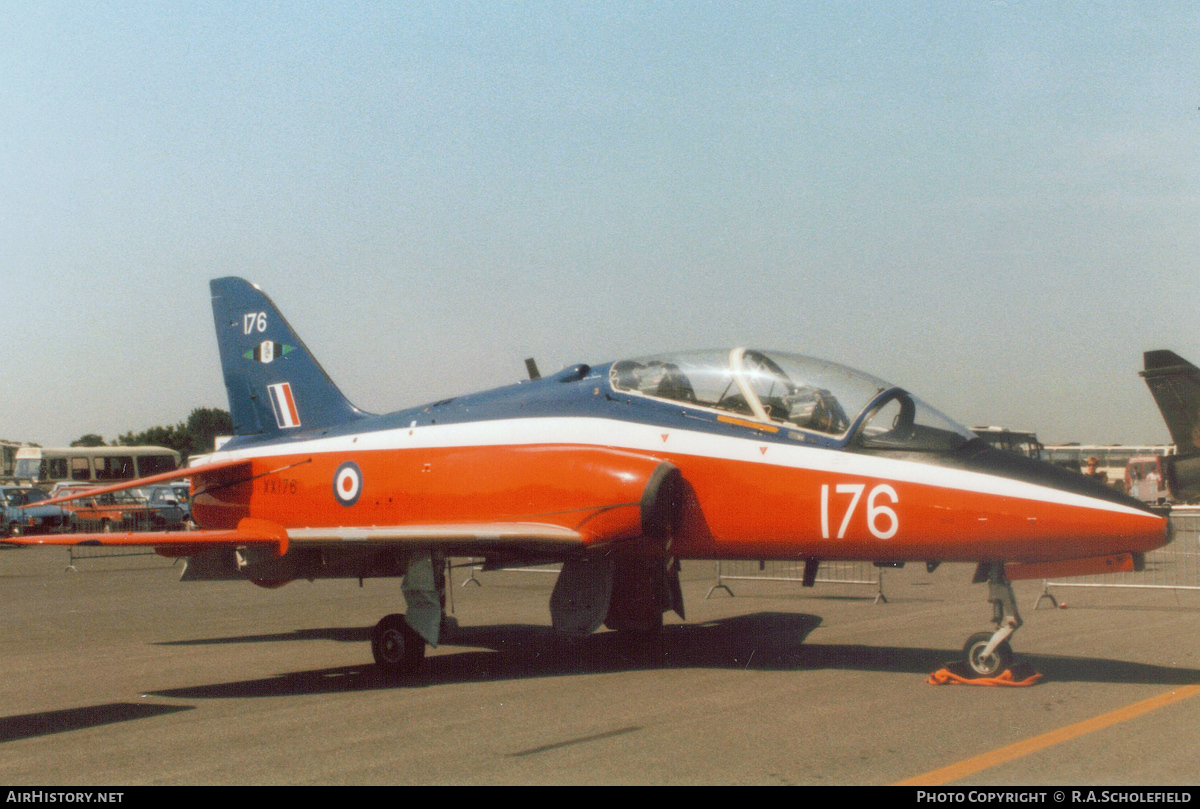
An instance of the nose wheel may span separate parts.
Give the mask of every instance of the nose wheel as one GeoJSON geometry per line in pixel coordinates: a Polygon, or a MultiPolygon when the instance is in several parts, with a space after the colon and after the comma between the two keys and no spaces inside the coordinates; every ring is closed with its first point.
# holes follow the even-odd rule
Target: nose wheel
{"type": "Polygon", "coordinates": [[[1003,563],[980,564],[975,577],[976,582],[987,581],[989,586],[989,600],[994,606],[993,621],[997,627],[995,631],[975,633],[969,637],[963,648],[965,661],[975,677],[988,678],[996,676],[1011,668],[1013,661],[1013,653],[1009,639],[1022,624],[1011,584],[1005,576],[1003,563]]]}
{"type": "Polygon", "coordinates": [[[995,632],[978,632],[969,637],[963,649],[966,662],[973,673],[979,677],[988,678],[995,677],[1011,667],[1013,658],[1013,650],[1007,641],[1000,642],[991,653],[987,653],[987,648],[995,632]]]}

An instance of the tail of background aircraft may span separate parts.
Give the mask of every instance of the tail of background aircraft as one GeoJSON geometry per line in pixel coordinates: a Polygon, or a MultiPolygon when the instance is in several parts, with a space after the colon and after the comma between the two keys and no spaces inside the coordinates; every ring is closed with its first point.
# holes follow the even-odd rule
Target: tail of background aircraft
{"type": "Polygon", "coordinates": [[[1170,458],[1167,471],[1168,485],[1174,499],[1182,501],[1200,497],[1200,368],[1168,350],[1153,350],[1144,353],[1144,370],[1139,374],[1144,378],[1162,414],[1176,448],[1177,455],[1170,458]]]}
{"type": "Polygon", "coordinates": [[[256,286],[240,278],[226,277],[210,281],[213,310],[221,362],[236,436],[258,437],[267,440],[301,432],[327,428],[363,418],[366,414],[348,401],[312,355],[270,299],[256,286]]]}

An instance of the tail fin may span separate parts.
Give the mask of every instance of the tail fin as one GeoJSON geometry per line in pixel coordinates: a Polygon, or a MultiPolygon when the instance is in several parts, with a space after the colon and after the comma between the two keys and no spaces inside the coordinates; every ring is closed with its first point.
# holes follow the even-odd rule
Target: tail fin
{"type": "Polygon", "coordinates": [[[1157,350],[1144,353],[1145,370],[1139,373],[1146,381],[1162,414],[1175,445],[1177,454],[1163,459],[1166,483],[1174,501],[1185,502],[1200,498],[1200,369],[1169,350],[1157,350]]]}
{"type": "Polygon", "coordinates": [[[1145,380],[1160,410],[1179,453],[1200,452],[1200,368],[1168,350],[1155,350],[1144,353],[1145,370],[1139,373],[1145,380]]]}
{"type": "Polygon", "coordinates": [[[213,310],[221,362],[236,436],[254,436],[269,440],[294,433],[323,429],[360,419],[367,415],[349,402],[329,377],[269,298],[256,286],[238,277],[225,277],[210,281],[213,310]]]}

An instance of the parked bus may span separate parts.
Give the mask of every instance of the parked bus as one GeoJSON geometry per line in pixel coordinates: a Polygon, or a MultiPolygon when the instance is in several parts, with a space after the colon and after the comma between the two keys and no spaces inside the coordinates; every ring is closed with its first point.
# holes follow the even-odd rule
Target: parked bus
{"type": "Polygon", "coordinates": [[[180,453],[167,448],[150,446],[104,446],[59,448],[23,447],[17,450],[14,471],[14,478],[46,488],[63,481],[94,482],[100,484],[124,481],[178,469],[181,461],[180,453]]]}
{"type": "Polygon", "coordinates": [[[0,479],[12,478],[15,463],[16,451],[22,447],[27,446],[26,444],[0,440],[0,479]]]}

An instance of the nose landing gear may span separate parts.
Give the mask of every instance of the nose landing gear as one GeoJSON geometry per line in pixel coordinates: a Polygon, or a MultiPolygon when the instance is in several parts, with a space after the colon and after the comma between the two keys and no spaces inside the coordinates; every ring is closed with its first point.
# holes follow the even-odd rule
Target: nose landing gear
{"type": "Polygon", "coordinates": [[[1003,563],[980,563],[973,580],[977,583],[987,580],[989,587],[989,600],[994,606],[993,622],[998,626],[994,632],[982,632],[971,635],[964,646],[964,654],[968,667],[977,677],[986,678],[994,677],[1011,668],[1014,654],[1008,640],[1022,624],[1011,585],[1005,576],[1003,563]]]}

